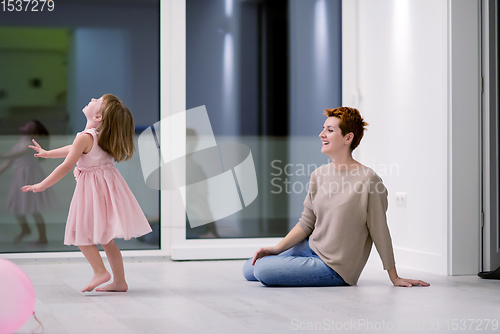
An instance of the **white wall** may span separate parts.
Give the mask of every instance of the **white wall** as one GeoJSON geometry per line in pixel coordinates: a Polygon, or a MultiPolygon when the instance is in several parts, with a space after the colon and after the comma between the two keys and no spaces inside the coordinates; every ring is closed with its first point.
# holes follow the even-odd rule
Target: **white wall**
{"type": "MultiPolygon", "coordinates": [[[[478,254],[477,221],[473,218],[479,207],[472,205],[468,218],[460,220],[460,213],[452,211],[464,202],[458,199],[453,202],[459,188],[472,203],[478,202],[476,166],[479,162],[475,145],[479,134],[472,120],[472,129],[454,133],[470,144],[464,148],[453,144],[452,127],[479,114],[479,106],[470,101],[467,115],[458,104],[450,103],[452,96],[458,97],[470,91],[471,87],[464,88],[452,87],[452,74],[459,76],[459,68],[451,68],[452,58],[457,64],[459,52],[452,54],[449,48],[453,36],[457,40],[455,45],[473,42],[475,38],[458,41],[461,35],[451,27],[452,15],[451,6],[447,0],[343,0],[343,105],[356,106],[370,125],[355,155],[363,163],[371,166],[383,179],[389,191],[388,223],[390,228],[398,267],[409,267],[442,274],[470,274],[478,273],[474,261],[478,254]],[[458,246],[457,241],[464,242],[464,235],[467,239],[461,254],[469,251],[468,260],[461,262],[457,253],[455,268],[448,266],[458,246]],[[456,163],[452,164],[451,152],[458,153],[461,148],[464,159],[475,158],[467,171],[456,163]],[[404,209],[395,205],[396,192],[407,192],[407,205],[404,209]],[[473,226],[467,230],[453,229],[453,224],[473,226]],[[472,193],[463,188],[466,183],[472,193]]],[[[471,66],[472,75],[479,70],[474,58],[463,58],[459,66],[471,66]]],[[[474,21],[469,20],[468,30],[474,35],[474,21]]],[[[474,17],[475,1],[469,1],[473,11],[467,18],[474,17]]],[[[455,4],[455,7],[467,9],[467,4],[455,4]]]]}

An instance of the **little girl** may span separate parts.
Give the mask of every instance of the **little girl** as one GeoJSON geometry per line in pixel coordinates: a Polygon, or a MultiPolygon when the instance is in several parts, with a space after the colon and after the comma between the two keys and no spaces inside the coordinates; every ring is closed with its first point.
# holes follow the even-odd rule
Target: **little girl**
{"type": "Polygon", "coordinates": [[[105,267],[96,244],[101,244],[105,251],[113,273],[113,282],[95,290],[124,292],[129,289],[125,279],[122,255],[113,238],[131,239],[151,232],[150,226],[137,201],[119,172],[114,166],[113,159],[117,162],[131,159],[134,149],[133,137],[134,133],[134,123],[131,113],[121,100],[111,94],[106,94],[98,99],[93,99],[82,109],[87,119],[85,130],[77,134],[73,144],[55,150],[45,151],[34,139],[32,148],[37,152],[36,157],[49,158],[65,158],[64,162],[39,184],[22,186],[23,191],[41,192],[55,184],[77,164],[74,173],[77,183],[70,207],[66,227],[64,244],[78,246],[94,270],[94,276],[82,292],[89,292],[98,286],[110,280],[111,276],[105,267]]]}

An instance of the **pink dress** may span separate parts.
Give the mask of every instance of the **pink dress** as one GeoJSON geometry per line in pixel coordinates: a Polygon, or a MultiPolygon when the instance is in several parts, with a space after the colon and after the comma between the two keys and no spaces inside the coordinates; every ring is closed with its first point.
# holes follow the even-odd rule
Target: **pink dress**
{"type": "Polygon", "coordinates": [[[71,202],[66,226],[64,244],[81,246],[99,244],[106,244],[115,238],[122,238],[126,240],[144,235],[152,231],[148,222],[136,199],[118,170],[114,166],[113,157],[98,146],[97,136],[98,132],[92,127],[77,134],[88,133],[93,136],[93,145],[91,151],[81,156],[74,171],[75,177],[77,181],[75,191],[71,202]]]}

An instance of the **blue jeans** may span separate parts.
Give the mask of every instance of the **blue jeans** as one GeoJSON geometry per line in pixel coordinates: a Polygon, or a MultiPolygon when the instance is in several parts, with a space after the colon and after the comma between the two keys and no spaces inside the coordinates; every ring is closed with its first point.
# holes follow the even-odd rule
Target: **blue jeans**
{"type": "Polygon", "coordinates": [[[287,286],[291,287],[304,286],[344,286],[348,285],[338,273],[323,262],[319,257],[309,246],[308,240],[306,239],[288,250],[278,255],[268,256],[261,258],[252,266],[252,257],[243,265],[243,274],[246,279],[250,281],[259,281],[266,286],[287,286]]]}

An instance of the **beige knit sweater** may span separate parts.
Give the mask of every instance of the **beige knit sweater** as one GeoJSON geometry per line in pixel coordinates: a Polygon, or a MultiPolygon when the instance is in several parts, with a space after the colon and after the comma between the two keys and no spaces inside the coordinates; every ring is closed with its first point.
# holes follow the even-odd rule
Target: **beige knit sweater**
{"type": "Polygon", "coordinates": [[[331,163],[317,169],[312,173],[309,186],[309,190],[304,202],[304,210],[298,224],[309,236],[309,245],[325,263],[333,269],[348,283],[352,285],[356,284],[369,256],[373,242],[382,260],[384,270],[388,270],[395,266],[395,262],[390,234],[386,221],[387,201],[388,192],[381,179],[372,169],[366,166],[349,171],[338,171],[331,163]]]}

